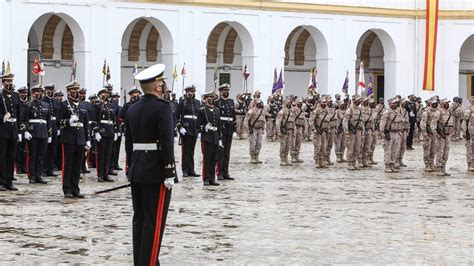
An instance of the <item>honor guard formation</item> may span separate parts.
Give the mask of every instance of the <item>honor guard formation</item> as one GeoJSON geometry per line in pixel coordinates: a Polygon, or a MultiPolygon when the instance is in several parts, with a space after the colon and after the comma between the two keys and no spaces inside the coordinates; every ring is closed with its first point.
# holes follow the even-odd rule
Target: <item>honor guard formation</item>
{"type": "Polygon", "coordinates": [[[465,140],[468,171],[474,171],[471,137],[474,127],[474,97],[470,99],[470,107],[464,109],[461,98],[455,97],[452,101],[434,96],[423,102],[421,98],[411,95],[406,98],[398,96],[388,99],[378,98],[344,94],[335,96],[315,94],[304,98],[292,95],[283,96],[281,90],[274,93],[264,102],[259,91],[238,94],[235,101],[229,97],[231,85],[223,84],[203,94],[201,99],[196,98],[196,87],[191,85],[184,88],[185,93],[178,101],[175,94],[166,84],[163,64],[157,64],[142,71],[135,76],[141,86],[129,89],[129,100],[123,107],[119,105],[120,94],[114,93],[112,85],[107,83],[96,95],[87,96],[87,90],[74,80],[65,86],[66,98],[56,84],[38,85],[14,89],[14,73],[1,76],[2,87],[0,97],[0,191],[18,190],[14,183],[16,174],[26,174],[30,184],[47,184],[45,177],[56,177],[55,171],[61,171],[62,188],[65,198],[84,198],[79,186],[81,177],[95,167],[96,182],[114,182],[113,176],[122,169],[119,164],[121,140],[125,137],[126,164],[125,171],[131,186],[133,205],[133,236],[134,260],[136,264],[157,263],[173,186],[178,182],[174,153],[174,142],[181,146],[180,163],[183,178],[200,177],[204,186],[219,186],[218,181],[234,180],[229,170],[232,141],[249,139],[249,164],[262,164],[260,156],[264,135],[268,146],[279,141],[280,166],[300,165],[306,158],[302,158],[300,153],[302,142],[312,142],[315,168],[325,168],[344,164],[352,171],[369,168],[378,163],[374,159],[374,151],[379,141],[384,151],[384,168],[386,173],[396,173],[408,165],[404,164],[405,150],[412,150],[414,139],[422,142],[425,171],[442,176],[449,176],[446,169],[451,141],[465,140]],[[202,166],[197,166],[194,153],[198,138],[201,144],[202,166]],[[330,161],[334,151],[336,162],[330,161]]]}

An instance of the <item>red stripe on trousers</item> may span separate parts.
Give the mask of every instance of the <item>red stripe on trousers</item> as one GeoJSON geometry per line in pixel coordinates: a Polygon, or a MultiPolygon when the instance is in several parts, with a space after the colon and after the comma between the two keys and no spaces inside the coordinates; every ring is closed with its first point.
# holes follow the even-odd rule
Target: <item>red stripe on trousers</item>
{"type": "Polygon", "coordinates": [[[30,164],[29,159],[29,144],[27,141],[26,146],[26,159],[27,173],[28,177],[32,178],[31,177],[31,176],[29,164],[30,164]]]}
{"type": "Polygon", "coordinates": [[[62,146],[62,183],[64,186],[64,182],[65,166],[65,147],[63,143],[62,146]]]}
{"type": "Polygon", "coordinates": [[[155,227],[154,239],[153,244],[151,257],[150,262],[150,266],[155,266],[158,258],[160,246],[161,232],[162,217],[164,204],[164,197],[166,192],[165,189],[166,189],[163,184],[160,187],[160,192],[157,205],[157,217],[155,227]]]}

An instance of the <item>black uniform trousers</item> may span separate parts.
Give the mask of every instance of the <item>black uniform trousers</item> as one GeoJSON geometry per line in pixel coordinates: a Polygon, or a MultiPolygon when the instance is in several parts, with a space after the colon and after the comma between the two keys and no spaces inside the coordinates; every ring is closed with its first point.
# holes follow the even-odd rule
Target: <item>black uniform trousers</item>
{"type": "Polygon", "coordinates": [[[99,177],[107,178],[109,175],[109,165],[111,161],[111,156],[113,147],[114,139],[113,137],[103,137],[96,145],[96,166],[98,178],[99,177]]]}
{"type": "Polygon", "coordinates": [[[409,131],[407,137],[407,147],[412,147],[413,144],[414,132],[416,124],[415,121],[414,123],[410,123],[410,126],[409,131]]]}
{"type": "Polygon", "coordinates": [[[44,173],[48,175],[53,174],[55,161],[55,155],[57,150],[58,138],[57,136],[53,136],[52,139],[51,144],[50,142],[47,146],[46,155],[44,163],[44,173]]]}
{"type": "Polygon", "coordinates": [[[79,183],[81,171],[81,166],[83,159],[85,150],[83,146],[71,144],[62,144],[62,160],[63,158],[62,167],[62,187],[64,194],[71,193],[74,195],[80,194],[79,183]]]}
{"type": "Polygon", "coordinates": [[[28,155],[29,155],[27,160],[28,168],[28,176],[30,180],[35,180],[40,177],[43,172],[43,167],[46,154],[47,146],[48,146],[47,139],[32,138],[28,144],[28,151],[29,149],[28,155]]]}
{"type": "Polygon", "coordinates": [[[62,145],[56,145],[56,149],[54,163],[57,169],[60,170],[62,169],[62,145]]]}
{"type": "Polygon", "coordinates": [[[110,166],[109,165],[110,170],[114,170],[118,168],[119,168],[119,159],[120,149],[122,138],[120,135],[115,142],[114,140],[114,142],[112,154],[112,160],[110,166]]]}
{"type": "Polygon", "coordinates": [[[219,146],[220,145],[207,142],[201,142],[202,148],[203,160],[203,164],[202,171],[203,181],[210,180],[216,181],[215,180],[216,166],[219,146]]]}
{"type": "Polygon", "coordinates": [[[159,261],[158,257],[160,251],[163,234],[165,227],[171,195],[171,190],[169,190],[162,184],[138,184],[131,182],[131,188],[132,200],[134,213],[133,218],[133,245],[134,265],[159,265],[159,261]]]}
{"type": "Polygon", "coordinates": [[[230,153],[232,142],[233,137],[232,135],[222,134],[222,141],[223,147],[219,147],[218,160],[217,174],[222,177],[230,177],[229,174],[229,167],[230,153]]]}
{"type": "Polygon", "coordinates": [[[0,185],[7,186],[11,186],[13,178],[14,172],[14,160],[16,153],[17,144],[17,140],[11,139],[0,138],[0,185]]]}
{"type": "Polygon", "coordinates": [[[94,140],[91,136],[91,147],[87,153],[87,164],[89,168],[96,168],[96,147],[97,149],[95,138],[94,140]]]}
{"type": "Polygon", "coordinates": [[[18,142],[17,145],[16,157],[15,161],[16,165],[16,170],[17,174],[27,173],[26,164],[26,140],[21,141],[23,142],[18,142]]]}
{"type": "Polygon", "coordinates": [[[197,138],[196,136],[192,136],[187,134],[183,135],[181,135],[182,143],[182,169],[183,175],[188,175],[193,174],[195,173],[194,162],[194,152],[196,144],[197,138]]]}

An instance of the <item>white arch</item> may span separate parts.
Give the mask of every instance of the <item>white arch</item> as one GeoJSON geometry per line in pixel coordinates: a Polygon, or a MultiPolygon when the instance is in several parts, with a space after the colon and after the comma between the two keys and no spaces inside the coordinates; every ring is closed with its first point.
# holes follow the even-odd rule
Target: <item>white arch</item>
{"type": "MultiPolygon", "coordinates": [[[[384,95],[385,99],[392,97],[397,93],[396,87],[397,83],[396,76],[397,78],[397,64],[396,66],[397,61],[396,46],[394,40],[387,31],[382,29],[376,28],[371,28],[364,31],[360,36],[357,43],[356,48],[356,59],[359,55],[360,51],[359,49],[364,41],[368,31],[373,31],[381,41],[384,53],[383,62],[384,60],[384,95]]],[[[358,82],[358,75],[354,75],[356,79],[355,84],[359,83],[358,82]]],[[[365,73],[366,75],[366,83],[368,82],[367,78],[369,73],[365,73]]]]}
{"type": "Polygon", "coordinates": [[[474,69],[474,33],[464,40],[459,50],[459,62],[458,66],[459,66],[458,74],[459,80],[458,95],[463,98],[467,99],[471,96],[470,85],[472,88],[472,80],[471,76],[473,75],[474,69]]]}

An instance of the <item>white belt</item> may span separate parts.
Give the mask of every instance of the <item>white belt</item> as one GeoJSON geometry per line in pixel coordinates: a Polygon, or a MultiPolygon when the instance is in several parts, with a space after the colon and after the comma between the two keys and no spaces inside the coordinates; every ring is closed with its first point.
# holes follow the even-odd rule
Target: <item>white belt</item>
{"type": "Polygon", "coordinates": [[[71,127],[83,127],[83,123],[79,122],[75,123],[71,123],[71,127]]]}
{"type": "Polygon", "coordinates": [[[157,143],[133,143],[133,148],[134,152],[136,150],[149,151],[153,151],[157,150],[157,143]]]}
{"type": "Polygon", "coordinates": [[[51,121],[56,121],[56,117],[51,117],[51,121]]]}
{"type": "Polygon", "coordinates": [[[30,118],[29,123],[35,123],[46,124],[47,122],[46,120],[42,119],[31,119],[30,118]]]}
{"type": "Polygon", "coordinates": [[[15,118],[8,118],[6,121],[7,122],[14,123],[18,120],[15,118]]]}
{"type": "Polygon", "coordinates": [[[93,121],[89,121],[89,123],[88,121],[89,125],[95,122],[93,121]]]}
{"type": "Polygon", "coordinates": [[[114,122],[110,120],[100,120],[100,123],[103,124],[113,125],[114,122]]]}
{"type": "Polygon", "coordinates": [[[233,121],[233,118],[231,117],[220,117],[221,120],[228,121],[233,121]]]}
{"type": "Polygon", "coordinates": [[[197,118],[197,116],[193,115],[184,115],[183,118],[192,119],[196,120],[197,118]]]}
{"type": "Polygon", "coordinates": [[[209,127],[208,130],[216,131],[219,129],[216,127],[211,126],[213,127],[209,127]]]}

